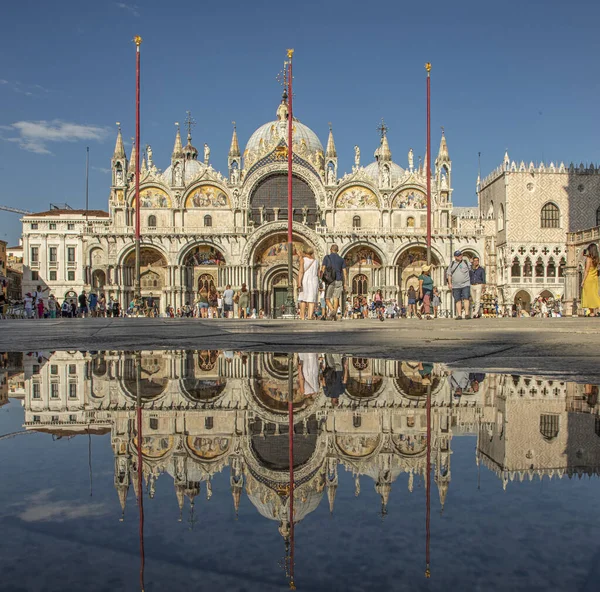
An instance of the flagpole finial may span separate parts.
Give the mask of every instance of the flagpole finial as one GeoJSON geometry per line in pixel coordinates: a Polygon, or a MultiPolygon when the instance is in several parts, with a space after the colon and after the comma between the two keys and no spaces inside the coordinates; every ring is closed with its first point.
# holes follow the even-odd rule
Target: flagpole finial
{"type": "Polygon", "coordinates": [[[294,53],[294,49],[288,49],[287,51],[287,55],[288,59],[292,59],[294,53]]]}
{"type": "Polygon", "coordinates": [[[134,42],[139,49],[140,44],[141,46],[142,41],[142,37],[138,35],[136,35],[133,39],[134,42]]]}
{"type": "Polygon", "coordinates": [[[428,62],[425,64],[425,68],[429,76],[431,69],[431,64],[432,63],[428,62]]]}

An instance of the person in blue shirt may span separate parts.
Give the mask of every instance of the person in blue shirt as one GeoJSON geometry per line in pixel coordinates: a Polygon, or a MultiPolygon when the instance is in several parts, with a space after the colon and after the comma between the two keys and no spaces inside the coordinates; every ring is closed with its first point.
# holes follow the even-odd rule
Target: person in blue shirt
{"type": "Polygon", "coordinates": [[[478,257],[473,257],[472,266],[470,272],[471,290],[471,294],[473,301],[473,309],[472,318],[480,318],[481,316],[480,312],[481,308],[481,298],[482,294],[485,290],[486,278],[485,269],[480,266],[480,261],[478,257]]]}

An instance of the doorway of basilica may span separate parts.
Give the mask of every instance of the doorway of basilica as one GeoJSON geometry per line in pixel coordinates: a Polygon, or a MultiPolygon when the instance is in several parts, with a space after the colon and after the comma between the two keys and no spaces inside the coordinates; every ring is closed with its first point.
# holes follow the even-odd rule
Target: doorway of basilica
{"type": "MultiPolygon", "coordinates": [[[[254,280],[255,292],[252,306],[263,311],[266,317],[280,318],[282,314],[282,306],[285,302],[287,296],[288,276],[288,250],[287,235],[283,233],[276,233],[259,244],[255,250],[254,261],[254,280]]],[[[297,300],[296,280],[300,254],[308,242],[301,237],[295,236],[293,242],[293,254],[294,299],[297,300]]]]}
{"type": "MultiPolygon", "coordinates": [[[[144,302],[153,299],[158,306],[159,312],[163,311],[160,305],[164,300],[164,296],[167,289],[167,261],[163,254],[151,247],[143,247],[140,251],[140,290],[141,296],[144,302]]],[[[127,255],[124,261],[123,270],[124,297],[121,306],[127,308],[133,298],[134,292],[133,288],[135,283],[135,252],[133,251],[127,255]]]]}
{"type": "Polygon", "coordinates": [[[188,302],[191,304],[196,300],[198,292],[204,287],[208,290],[212,287],[219,289],[224,290],[225,286],[220,285],[221,274],[218,272],[225,266],[225,258],[221,251],[209,244],[199,244],[194,247],[187,253],[183,259],[183,284],[185,288],[182,305],[188,302]]]}
{"type": "MultiPolygon", "coordinates": [[[[427,251],[425,247],[417,246],[419,247],[411,247],[401,253],[398,257],[396,264],[398,271],[398,282],[399,288],[398,301],[407,304],[407,292],[411,286],[418,290],[419,283],[418,277],[422,272],[422,267],[427,264],[427,251]]],[[[432,252],[432,269],[431,273],[435,286],[442,289],[445,285],[443,277],[445,271],[440,265],[439,259],[432,252]]]]}

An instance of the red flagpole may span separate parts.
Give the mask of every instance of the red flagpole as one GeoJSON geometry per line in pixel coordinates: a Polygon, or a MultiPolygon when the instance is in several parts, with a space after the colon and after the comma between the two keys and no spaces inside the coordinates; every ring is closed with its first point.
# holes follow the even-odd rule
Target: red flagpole
{"type": "Polygon", "coordinates": [[[427,469],[426,482],[426,564],[425,577],[429,579],[431,574],[430,567],[430,537],[431,491],[431,387],[428,385],[427,392],[426,412],[427,428],[426,471],[427,469]]]}
{"type": "Polygon", "coordinates": [[[136,360],[136,405],[137,441],[138,497],[139,523],[140,571],[139,569],[140,588],[141,592],[145,591],[144,573],[145,569],[144,529],[143,483],[143,465],[142,442],[143,435],[142,432],[142,420],[141,383],[141,360],[138,356],[136,360]]]}
{"type": "Polygon", "coordinates": [[[139,194],[140,174],[140,152],[141,148],[140,143],[140,46],[143,40],[139,35],[133,38],[136,45],[136,130],[135,135],[136,151],[135,174],[135,269],[134,290],[136,299],[140,294],[140,198],[139,194]]]}
{"type": "Polygon", "coordinates": [[[292,229],[293,225],[293,185],[292,181],[293,147],[293,108],[292,104],[293,100],[292,87],[292,60],[294,49],[287,49],[288,65],[288,148],[288,289],[285,308],[286,308],[286,315],[291,318],[294,318],[296,313],[293,295],[293,233],[292,229]]]}
{"type": "Polygon", "coordinates": [[[293,401],[293,371],[294,367],[293,362],[294,358],[294,354],[289,354],[288,361],[288,412],[289,446],[289,474],[290,496],[289,515],[290,513],[290,564],[289,568],[290,580],[290,589],[296,590],[294,575],[294,547],[295,543],[294,530],[294,490],[295,486],[294,477],[294,444],[293,440],[294,432],[293,401]]]}
{"type": "Polygon", "coordinates": [[[431,265],[431,246],[432,238],[431,215],[431,140],[430,117],[430,77],[431,65],[428,61],[425,66],[427,73],[427,157],[426,161],[427,197],[427,264],[431,265]]]}

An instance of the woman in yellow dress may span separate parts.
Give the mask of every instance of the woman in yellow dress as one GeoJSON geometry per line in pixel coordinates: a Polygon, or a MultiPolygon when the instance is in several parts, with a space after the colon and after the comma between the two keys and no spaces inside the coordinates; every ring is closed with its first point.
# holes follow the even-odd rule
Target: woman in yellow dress
{"type": "Polygon", "coordinates": [[[598,277],[598,269],[600,262],[599,252],[597,245],[592,243],[588,247],[585,252],[585,258],[586,258],[584,275],[582,285],[582,292],[581,307],[590,309],[590,315],[596,314],[600,314],[600,301],[598,277]]]}

